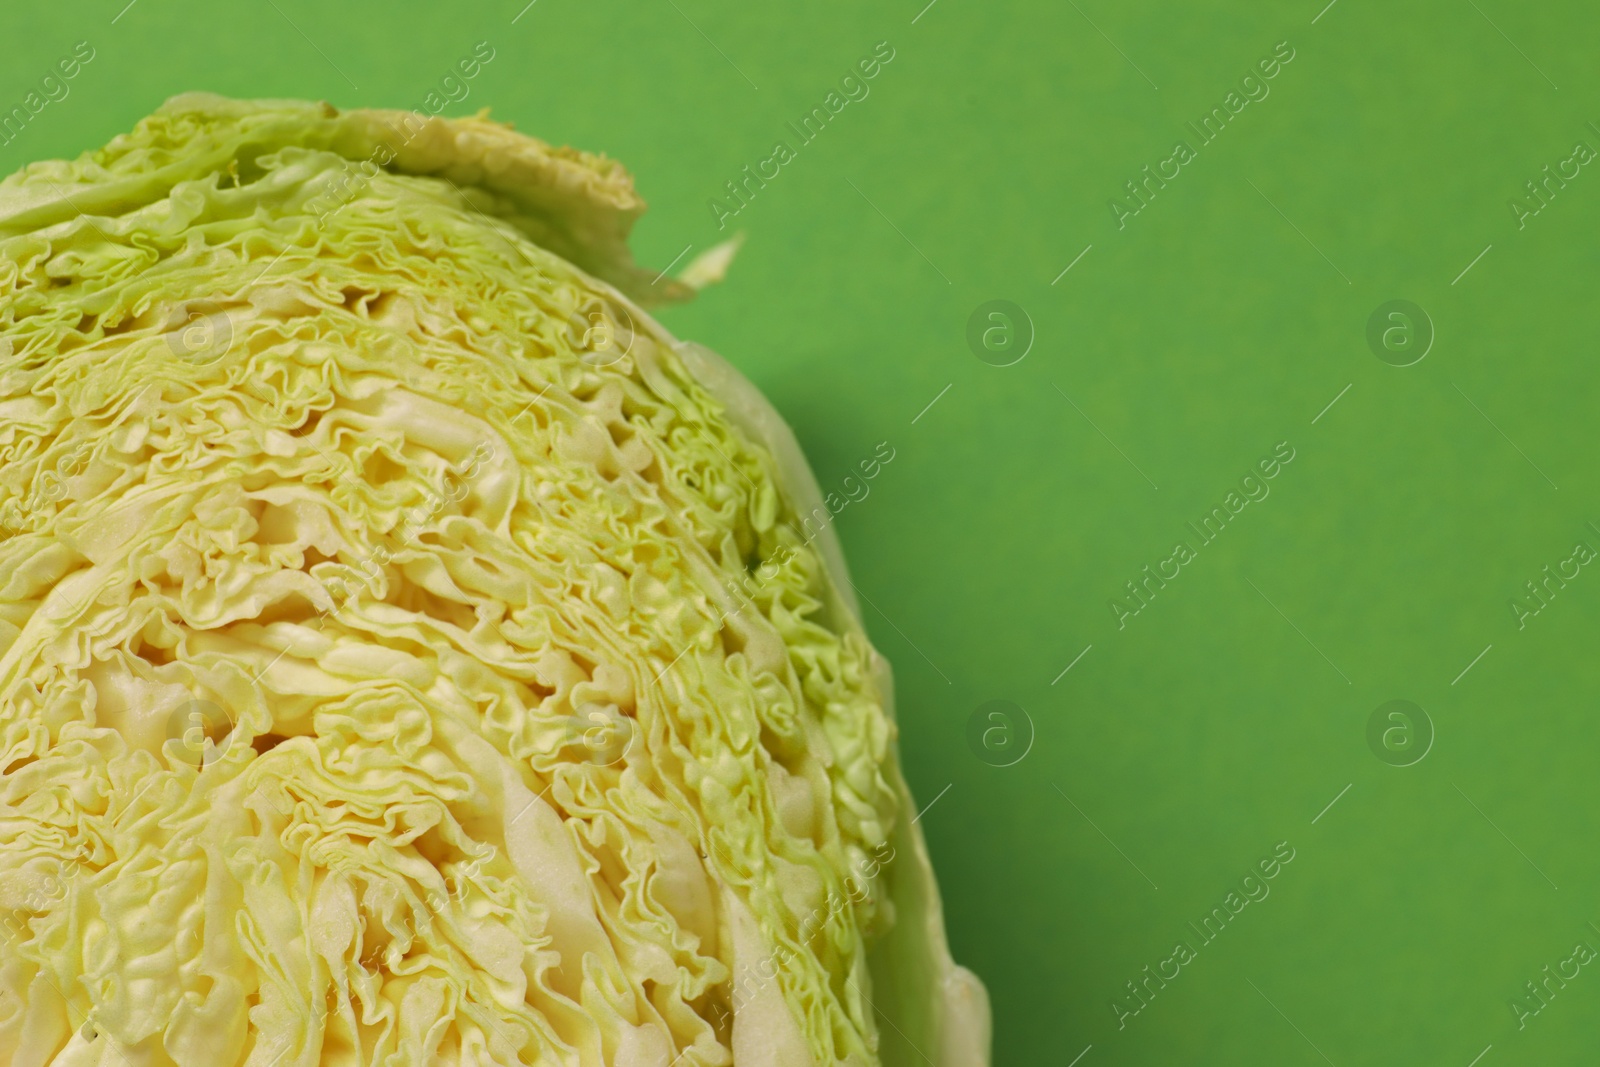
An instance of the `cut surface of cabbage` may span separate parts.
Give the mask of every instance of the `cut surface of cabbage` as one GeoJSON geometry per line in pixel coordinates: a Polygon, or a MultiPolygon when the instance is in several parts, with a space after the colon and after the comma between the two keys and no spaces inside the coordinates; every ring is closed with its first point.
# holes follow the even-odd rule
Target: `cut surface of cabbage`
{"type": "Polygon", "coordinates": [[[933,876],[897,760],[890,674],[863,632],[826,508],[790,432],[761,395],[715,354],[672,338],[643,308],[687,295],[685,285],[635,266],[625,240],[643,205],[616,162],[539,142],[497,122],[188,94],[79,160],[36,163],[0,183],[0,1063],[20,1067],[325,1067],[520,1064],[643,1067],[965,1067],[988,1062],[988,1009],[981,984],[950,960],[933,876]]]}

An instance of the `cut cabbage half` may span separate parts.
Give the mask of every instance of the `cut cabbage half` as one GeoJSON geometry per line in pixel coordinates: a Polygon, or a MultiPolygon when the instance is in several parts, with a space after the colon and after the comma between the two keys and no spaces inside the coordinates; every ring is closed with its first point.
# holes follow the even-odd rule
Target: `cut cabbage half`
{"type": "Polygon", "coordinates": [[[688,291],[633,264],[625,239],[643,206],[616,162],[536,141],[492,121],[186,94],[129,133],[74,161],[39,162],[0,183],[0,1061],[13,1067],[514,1064],[656,1067],[986,1064],[990,1024],[983,986],[949,957],[934,879],[897,760],[889,668],[865,637],[826,508],[790,431],[755,389],[711,352],[676,340],[641,309],[688,291]]]}

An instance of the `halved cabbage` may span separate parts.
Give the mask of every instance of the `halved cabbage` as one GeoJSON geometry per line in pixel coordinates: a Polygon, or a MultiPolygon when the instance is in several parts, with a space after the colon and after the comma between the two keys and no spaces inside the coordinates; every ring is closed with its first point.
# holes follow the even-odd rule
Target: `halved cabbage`
{"type": "Polygon", "coordinates": [[[491,121],[188,94],[80,160],[37,163],[0,183],[0,1060],[17,1067],[128,1062],[155,1067],[488,1064],[763,1066],[986,1063],[989,1019],[982,985],[950,961],[931,870],[896,759],[888,666],[866,640],[816,484],[783,421],[737,373],[704,349],[676,341],[640,308],[687,292],[634,266],[625,239],[642,206],[620,165],[532,139],[491,121]]]}

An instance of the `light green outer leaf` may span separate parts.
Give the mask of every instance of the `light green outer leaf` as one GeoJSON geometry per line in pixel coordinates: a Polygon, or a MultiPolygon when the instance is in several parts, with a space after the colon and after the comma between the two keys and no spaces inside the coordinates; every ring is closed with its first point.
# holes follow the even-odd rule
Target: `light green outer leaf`
{"type": "MultiPolygon", "coordinates": [[[[910,1053],[886,1033],[879,1053],[886,1067],[987,1067],[990,1061],[991,1015],[987,991],[975,974],[955,963],[948,948],[940,895],[921,828],[906,818],[896,824],[894,845],[897,861],[887,870],[898,918],[888,934],[871,949],[871,967],[876,1005],[890,1032],[897,1031],[914,1048],[910,1053]]],[[[781,486],[799,515],[824,505],[821,490],[790,427],[763,394],[726,360],[695,342],[677,342],[677,352],[691,372],[726,407],[728,417],[773,456],[781,486]]],[[[859,608],[835,528],[829,523],[816,540],[831,580],[830,626],[862,630],[859,608]]],[[[875,674],[887,713],[894,717],[894,687],[890,662],[873,648],[875,674]]],[[[918,811],[899,767],[898,746],[890,771],[904,812],[918,811]]]]}

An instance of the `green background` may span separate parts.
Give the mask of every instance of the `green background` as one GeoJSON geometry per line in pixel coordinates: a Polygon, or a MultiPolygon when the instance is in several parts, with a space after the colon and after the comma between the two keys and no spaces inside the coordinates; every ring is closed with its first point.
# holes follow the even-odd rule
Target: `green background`
{"type": "Polygon", "coordinates": [[[5,7],[0,102],[7,110],[81,39],[97,56],[0,156],[0,170],[101,145],[178,91],[327,99],[341,106],[415,107],[480,40],[496,52],[454,114],[483,107],[544,139],[604,151],[627,164],[653,208],[635,232],[639,260],[657,268],[741,230],[749,237],[727,282],[662,319],[734,360],[791,420],[828,489],[887,440],[896,457],[837,521],[876,641],[897,666],[904,758],[943,887],[953,950],[992,990],[997,1064],[1553,1064],[1590,1063],[1600,1039],[1600,975],[1586,967],[1520,1030],[1509,1002],[1583,940],[1600,949],[1597,677],[1600,577],[1586,566],[1521,628],[1509,602],[1582,541],[1600,549],[1600,480],[1593,459],[1600,177],[1587,165],[1521,228],[1507,203],[1581,141],[1600,150],[1600,23],[1587,5],[1476,0],[1148,4],[816,1],[780,7],[701,0],[342,4],[100,1],[5,7]],[[1368,316],[1393,298],[1420,304],[1437,334],[1424,360],[1403,368],[1379,360],[1366,342],[1368,316]],[[1368,717],[1394,698],[1420,705],[1437,735],[1420,763],[1392,767],[1367,742],[1368,717]],[[1020,362],[995,367],[968,348],[968,317],[994,298],[1021,306],[1036,337],[1020,362]],[[1283,440],[1296,456],[1209,546],[1185,530],[1283,440]],[[787,130],[882,40],[896,56],[809,145],[787,130]],[[1281,841],[1296,855],[1211,945],[1189,930],[1281,841]],[[1211,144],[1188,130],[1282,40],[1295,55],[1211,144]],[[721,232],[708,202],[782,138],[797,155],[721,232]],[[1107,202],[1182,138],[1197,156],[1122,229],[1107,202]],[[1199,954],[1121,1030],[1111,1001],[1183,938],[1199,954]],[[1108,602],[1187,539],[1198,555],[1122,629],[1108,602]],[[967,742],[974,710],[998,698],[1025,708],[996,739],[1026,756],[1011,766],[967,742]]]}

